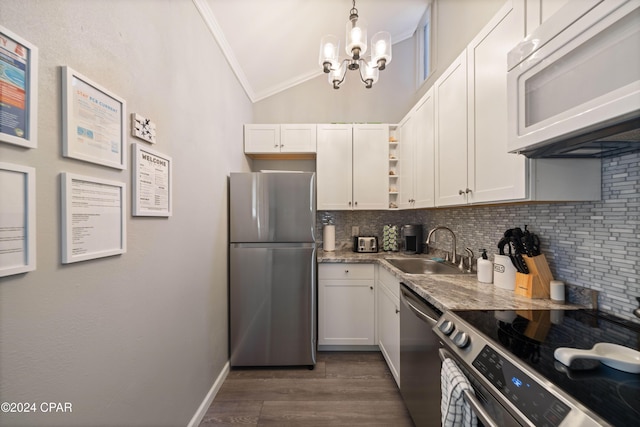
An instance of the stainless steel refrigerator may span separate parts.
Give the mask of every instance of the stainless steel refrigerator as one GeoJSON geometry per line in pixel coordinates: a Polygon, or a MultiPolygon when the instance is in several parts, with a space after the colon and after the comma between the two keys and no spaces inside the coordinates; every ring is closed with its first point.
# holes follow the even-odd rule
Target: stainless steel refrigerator
{"type": "Polygon", "coordinates": [[[230,362],[230,366],[254,366],[315,365],[316,321],[315,173],[230,173],[230,247],[229,254],[230,362]]]}

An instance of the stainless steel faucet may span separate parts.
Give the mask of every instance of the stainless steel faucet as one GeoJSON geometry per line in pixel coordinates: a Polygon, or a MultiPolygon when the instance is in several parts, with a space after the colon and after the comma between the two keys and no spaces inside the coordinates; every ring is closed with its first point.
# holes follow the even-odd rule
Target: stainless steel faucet
{"type": "Polygon", "coordinates": [[[449,232],[451,234],[452,238],[452,260],[451,260],[454,264],[457,262],[456,243],[456,237],[454,233],[450,228],[443,226],[437,226],[429,231],[425,244],[426,246],[426,252],[428,252],[428,246],[432,236],[435,231],[440,230],[445,230],[449,232]]]}

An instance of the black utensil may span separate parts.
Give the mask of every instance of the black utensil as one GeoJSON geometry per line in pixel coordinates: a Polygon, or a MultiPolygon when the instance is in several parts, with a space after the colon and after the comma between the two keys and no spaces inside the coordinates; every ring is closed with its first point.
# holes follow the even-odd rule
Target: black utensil
{"type": "Polygon", "coordinates": [[[523,252],[523,248],[520,240],[516,237],[512,235],[511,242],[511,246],[513,246],[514,254],[513,252],[512,260],[517,271],[523,274],[529,274],[528,268],[522,256],[523,252]]]}

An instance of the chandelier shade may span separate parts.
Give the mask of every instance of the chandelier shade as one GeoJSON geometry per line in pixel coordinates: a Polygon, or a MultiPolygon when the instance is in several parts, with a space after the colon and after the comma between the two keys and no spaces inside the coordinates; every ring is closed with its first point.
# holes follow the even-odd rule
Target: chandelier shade
{"type": "Polygon", "coordinates": [[[367,46],[367,24],[365,20],[359,17],[354,0],[346,26],[345,51],[348,57],[344,59],[339,59],[340,45],[338,37],[331,35],[326,35],[320,39],[319,65],[323,67],[323,72],[328,74],[328,80],[334,89],[338,89],[345,79],[347,70],[359,70],[361,80],[367,88],[371,88],[378,80],[380,71],[384,70],[391,61],[392,57],[391,50],[391,35],[385,31],[378,32],[371,38],[371,44],[367,46]],[[370,51],[369,55],[365,58],[366,51],[370,51]]]}

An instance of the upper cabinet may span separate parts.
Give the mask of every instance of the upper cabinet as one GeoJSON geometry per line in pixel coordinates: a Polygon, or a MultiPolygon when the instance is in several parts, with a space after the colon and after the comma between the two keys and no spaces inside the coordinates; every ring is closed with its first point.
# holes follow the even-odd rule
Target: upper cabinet
{"type": "Polygon", "coordinates": [[[435,205],[442,206],[531,200],[544,201],[576,200],[598,200],[600,196],[600,161],[596,159],[582,159],[575,161],[568,161],[564,159],[530,160],[520,155],[508,153],[507,52],[525,36],[524,2],[514,0],[508,2],[450,66],[434,84],[435,98],[435,205]],[[553,173],[541,173],[552,169],[553,173]]]}
{"type": "Polygon", "coordinates": [[[467,61],[466,52],[462,52],[434,84],[435,100],[436,105],[435,114],[435,201],[437,206],[462,204],[467,202],[467,194],[472,190],[468,187],[467,152],[467,61]]]}
{"type": "Polygon", "coordinates": [[[465,187],[465,195],[468,203],[482,203],[495,201],[523,199],[527,197],[526,179],[527,175],[527,159],[523,156],[509,153],[507,126],[508,120],[506,55],[524,36],[524,8],[521,1],[513,1],[506,4],[471,42],[466,49],[467,65],[468,168],[467,187],[465,187]]]}
{"type": "Polygon", "coordinates": [[[528,35],[556,12],[570,0],[524,0],[526,11],[526,34],[528,35]]]}
{"type": "Polygon", "coordinates": [[[316,124],[245,124],[244,129],[244,150],[246,154],[251,155],[304,154],[312,156],[316,153],[316,124]]]}
{"type": "Polygon", "coordinates": [[[399,146],[400,158],[399,171],[400,175],[399,182],[399,208],[425,208],[434,206],[434,103],[433,90],[429,90],[404,119],[400,124],[402,142],[399,146]]]}
{"type": "Polygon", "coordinates": [[[387,209],[389,201],[388,193],[389,189],[388,171],[389,167],[389,126],[385,124],[359,124],[355,125],[345,124],[320,124],[318,128],[318,138],[316,163],[317,183],[317,210],[370,210],[387,209]]]}

